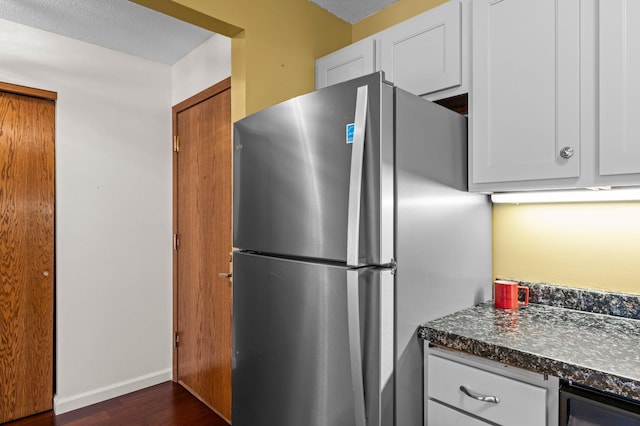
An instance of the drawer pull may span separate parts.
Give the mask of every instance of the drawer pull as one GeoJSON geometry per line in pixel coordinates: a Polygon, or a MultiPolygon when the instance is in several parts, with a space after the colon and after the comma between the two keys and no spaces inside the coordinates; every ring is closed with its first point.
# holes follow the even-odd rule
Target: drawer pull
{"type": "Polygon", "coordinates": [[[485,402],[494,403],[496,404],[500,402],[499,398],[495,396],[486,396],[480,395],[468,390],[468,389],[461,385],[459,389],[463,393],[468,396],[479,401],[485,402]]]}

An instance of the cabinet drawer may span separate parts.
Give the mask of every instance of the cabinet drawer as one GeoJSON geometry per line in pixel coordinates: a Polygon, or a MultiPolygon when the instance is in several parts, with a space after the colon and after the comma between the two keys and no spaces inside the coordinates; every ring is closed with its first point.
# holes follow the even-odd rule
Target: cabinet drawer
{"type": "Polygon", "coordinates": [[[431,426],[487,426],[489,424],[445,406],[439,403],[432,401],[428,401],[427,416],[428,420],[426,425],[431,426]]]}
{"type": "Polygon", "coordinates": [[[486,371],[435,356],[430,355],[427,362],[428,396],[432,399],[442,402],[487,420],[503,425],[538,426],[547,424],[546,409],[546,389],[538,387],[486,371]],[[490,396],[495,396],[499,399],[498,403],[485,402],[474,399],[466,395],[460,390],[461,385],[475,394],[490,396]]]}

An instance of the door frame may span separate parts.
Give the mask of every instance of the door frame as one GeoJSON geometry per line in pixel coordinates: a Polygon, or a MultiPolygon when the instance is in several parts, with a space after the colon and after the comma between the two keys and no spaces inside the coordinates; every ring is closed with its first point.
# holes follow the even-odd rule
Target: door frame
{"type": "MultiPolygon", "coordinates": [[[[175,243],[175,239],[177,235],[178,219],[177,191],[178,177],[177,171],[178,157],[178,153],[176,145],[178,115],[182,112],[222,92],[231,88],[231,77],[229,77],[180,102],[172,107],[172,149],[173,153],[172,158],[172,203],[173,207],[172,216],[172,230],[174,238],[174,243],[172,260],[173,278],[173,311],[172,332],[177,331],[178,311],[178,258],[175,243]]],[[[173,336],[172,363],[172,381],[178,382],[178,364],[177,347],[173,336]]]]}
{"type": "Polygon", "coordinates": [[[4,82],[0,82],[0,91],[10,93],[44,99],[53,101],[57,101],[57,92],[50,91],[24,86],[4,82]]]}

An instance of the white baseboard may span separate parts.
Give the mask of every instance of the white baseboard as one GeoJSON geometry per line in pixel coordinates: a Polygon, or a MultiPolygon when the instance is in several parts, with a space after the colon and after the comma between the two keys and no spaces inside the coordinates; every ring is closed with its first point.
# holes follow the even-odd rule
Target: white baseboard
{"type": "Polygon", "coordinates": [[[124,381],[67,397],[61,398],[54,396],[54,412],[58,415],[126,394],[165,382],[172,379],[171,369],[167,369],[137,377],[124,381]]]}

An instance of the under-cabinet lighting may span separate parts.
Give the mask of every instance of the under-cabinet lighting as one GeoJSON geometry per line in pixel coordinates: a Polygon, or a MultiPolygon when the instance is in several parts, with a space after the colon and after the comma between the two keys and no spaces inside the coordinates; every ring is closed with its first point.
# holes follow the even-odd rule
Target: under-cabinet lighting
{"type": "Polygon", "coordinates": [[[520,204],[531,203],[556,203],[579,202],[596,202],[619,201],[636,201],[640,200],[640,188],[635,187],[631,188],[625,188],[603,189],[599,188],[593,189],[546,191],[516,192],[508,193],[492,193],[491,198],[493,203],[520,204]]]}

